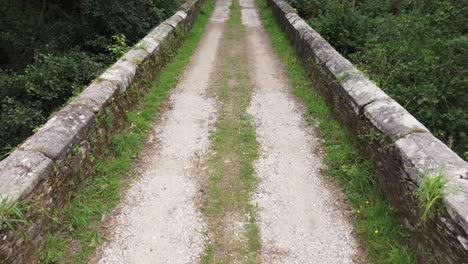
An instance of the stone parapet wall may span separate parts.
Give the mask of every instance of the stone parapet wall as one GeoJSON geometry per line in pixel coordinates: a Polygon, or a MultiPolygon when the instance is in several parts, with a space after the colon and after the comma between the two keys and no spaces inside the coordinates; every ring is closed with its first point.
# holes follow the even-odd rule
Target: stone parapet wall
{"type": "Polygon", "coordinates": [[[396,211],[400,221],[411,233],[410,243],[416,248],[421,263],[468,263],[468,164],[434,136],[404,108],[373,83],[351,63],[340,54],[299,16],[289,4],[282,0],[268,0],[275,16],[306,68],[315,88],[324,96],[330,108],[337,118],[348,130],[353,137],[358,148],[371,165],[378,181],[383,188],[384,194],[396,211]],[[446,195],[440,208],[425,222],[421,221],[421,210],[414,195],[425,175],[434,175],[441,171],[448,182],[445,188],[446,195]]]}
{"type": "Polygon", "coordinates": [[[103,155],[112,135],[128,124],[125,113],[144,99],[145,92],[163,66],[167,63],[182,40],[190,30],[203,0],[188,0],[175,14],[154,29],[118,61],[109,68],[77,97],[52,116],[50,120],[5,159],[0,162],[0,199],[8,199],[11,203],[22,202],[28,223],[16,225],[14,231],[6,228],[0,231],[0,263],[37,263],[38,255],[44,244],[44,235],[54,229],[51,219],[53,214],[67,205],[74,191],[84,185],[92,174],[97,160],[103,155]]]}

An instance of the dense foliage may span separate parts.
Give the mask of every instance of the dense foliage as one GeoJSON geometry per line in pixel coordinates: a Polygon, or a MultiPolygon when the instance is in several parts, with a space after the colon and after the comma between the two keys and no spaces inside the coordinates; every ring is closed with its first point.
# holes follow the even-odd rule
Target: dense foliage
{"type": "Polygon", "coordinates": [[[468,122],[468,16],[468,2],[461,0],[290,0],[302,17],[307,18],[312,27],[318,31],[339,51],[351,60],[382,88],[420,120],[436,135],[466,159],[468,122]]]}
{"type": "Polygon", "coordinates": [[[174,11],[181,0],[62,0],[0,0],[0,155],[18,144],[32,133],[33,129],[45,121],[51,113],[79,91],[105,68],[114,61],[119,54],[116,50],[121,46],[135,42],[174,11]]]}

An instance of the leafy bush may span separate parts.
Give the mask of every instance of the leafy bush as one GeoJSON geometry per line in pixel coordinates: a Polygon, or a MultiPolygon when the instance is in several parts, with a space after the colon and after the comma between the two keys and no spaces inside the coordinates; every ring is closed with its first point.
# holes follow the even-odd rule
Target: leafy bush
{"type": "Polygon", "coordinates": [[[345,55],[353,53],[366,42],[366,38],[364,38],[358,33],[365,33],[368,24],[367,17],[360,14],[353,6],[351,2],[330,1],[323,4],[323,6],[328,12],[324,13],[323,10],[319,12],[317,19],[308,20],[317,31],[321,32],[326,39],[337,49],[345,55]]]}
{"type": "Polygon", "coordinates": [[[380,0],[289,0],[308,20],[312,27],[319,31],[335,48],[355,63],[386,91],[432,131],[437,136],[465,158],[468,142],[468,113],[467,109],[468,87],[468,43],[466,17],[468,6],[467,1],[449,0],[444,1],[380,0]]]}
{"type": "Polygon", "coordinates": [[[165,18],[170,15],[177,6],[180,1],[168,0],[134,0],[130,1],[126,0],[81,0],[79,5],[80,13],[80,18],[83,22],[84,27],[98,33],[100,35],[104,35],[109,37],[114,35],[121,34],[125,35],[130,42],[134,42],[165,18]]]}
{"type": "Polygon", "coordinates": [[[0,71],[0,124],[0,148],[6,150],[19,144],[23,138],[31,134],[33,129],[45,121],[50,113],[65,102],[76,93],[80,91],[82,87],[92,80],[104,67],[97,56],[87,53],[73,50],[64,54],[41,54],[36,57],[36,61],[32,64],[28,65],[22,72],[0,71]]]}
{"type": "Polygon", "coordinates": [[[26,0],[0,0],[0,63],[0,157],[20,143],[32,133],[33,129],[47,120],[48,116],[72,96],[77,93],[106,67],[127,51],[128,45],[134,43],[169,15],[171,15],[182,0],[83,0],[76,1],[64,0],[46,0],[42,1],[26,0]]]}
{"type": "Polygon", "coordinates": [[[127,43],[125,35],[121,34],[117,34],[119,35],[115,35],[112,37],[113,43],[107,46],[106,49],[117,59],[124,55],[130,48],[127,43]]]}
{"type": "Polygon", "coordinates": [[[95,77],[103,68],[104,65],[100,64],[98,56],[79,51],[72,51],[67,53],[58,55],[48,54],[47,55],[41,54],[36,57],[35,63],[27,66],[23,73],[16,75],[20,85],[17,90],[24,88],[27,95],[35,101],[40,101],[44,106],[42,109],[46,111],[52,111],[55,105],[60,105],[75,93],[80,91],[82,87],[95,77]]]}
{"type": "Polygon", "coordinates": [[[0,120],[1,124],[0,129],[0,158],[1,158],[18,144],[20,143],[22,139],[28,136],[36,125],[40,124],[45,120],[42,114],[35,110],[36,105],[31,102],[21,102],[10,97],[6,97],[0,100],[0,120]]]}

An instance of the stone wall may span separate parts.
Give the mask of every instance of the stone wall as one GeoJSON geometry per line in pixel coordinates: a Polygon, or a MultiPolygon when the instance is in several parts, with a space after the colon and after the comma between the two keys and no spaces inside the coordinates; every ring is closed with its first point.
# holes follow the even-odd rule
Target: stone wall
{"type": "Polygon", "coordinates": [[[111,135],[127,124],[125,112],[144,99],[145,91],[149,87],[161,68],[169,59],[191,28],[203,0],[188,0],[175,14],[154,29],[118,61],[109,68],[76,98],[61,109],[40,129],[0,163],[0,199],[8,198],[12,202],[20,201],[24,204],[25,212],[28,223],[15,226],[15,230],[0,230],[0,263],[37,263],[38,254],[44,245],[44,234],[54,229],[51,219],[52,214],[67,205],[74,191],[81,187],[92,174],[96,162],[103,154],[110,141],[111,135]]]}
{"type": "Polygon", "coordinates": [[[410,241],[415,248],[421,263],[468,263],[468,164],[435,137],[416,119],[359,71],[315,31],[283,0],[268,0],[275,16],[308,71],[315,88],[323,95],[336,117],[350,132],[363,156],[368,159],[386,197],[397,212],[400,221],[412,234],[410,241]],[[420,184],[424,175],[433,175],[439,171],[443,172],[445,178],[448,182],[445,189],[447,194],[443,201],[443,206],[433,214],[431,218],[423,223],[420,221],[421,211],[414,197],[414,192],[420,184]]]}

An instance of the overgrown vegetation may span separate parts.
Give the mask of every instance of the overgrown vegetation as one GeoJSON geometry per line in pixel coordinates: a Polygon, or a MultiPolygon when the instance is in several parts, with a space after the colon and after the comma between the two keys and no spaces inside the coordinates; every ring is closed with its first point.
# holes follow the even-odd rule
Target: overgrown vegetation
{"type": "Polygon", "coordinates": [[[418,189],[415,194],[420,203],[420,205],[423,210],[421,217],[421,222],[425,222],[430,215],[437,208],[444,197],[445,193],[443,189],[446,183],[446,179],[445,181],[443,172],[439,172],[434,175],[425,174],[423,179],[418,189]]]}
{"type": "Polygon", "coordinates": [[[134,43],[174,11],[182,0],[134,0],[130,1],[120,0],[109,1],[87,0],[72,1],[68,0],[0,0],[0,147],[0,157],[25,139],[38,126],[45,122],[50,114],[78,92],[118,57],[122,55],[124,44],[134,43]]]}
{"type": "Polygon", "coordinates": [[[145,97],[146,101],[138,108],[127,113],[127,119],[132,125],[125,128],[112,138],[111,147],[107,149],[103,159],[97,160],[97,168],[91,181],[81,190],[75,193],[69,206],[62,212],[57,213],[57,217],[54,217],[56,226],[60,227],[60,231],[48,234],[46,241],[46,248],[41,254],[41,263],[87,263],[89,257],[97,246],[104,240],[101,228],[106,215],[119,203],[121,190],[126,186],[129,179],[124,176],[131,175],[131,164],[141,145],[150,126],[151,121],[155,119],[159,109],[167,96],[169,91],[175,84],[188,62],[202,35],[204,26],[208,20],[208,16],[213,7],[213,1],[207,0],[203,5],[192,30],[169,64],[165,65],[145,97]]]}
{"type": "Polygon", "coordinates": [[[467,109],[468,87],[468,49],[467,24],[468,2],[456,0],[424,0],[420,1],[408,0],[288,0],[310,24],[339,51],[365,71],[374,81],[430,129],[434,134],[445,142],[461,156],[467,159],[468,132],[468,113],[467,109]]]}
{"type": "Polygon", "coordinates": [[[304,103],[313,123],[317,123],[320,136],[324,139],[322,146],[324,150],[324,161],[328,167],[324,171],[338,182],[342,187],[348,202],[355,212],[354,229],[363,246],[366,254],[373,263],[415,263],[415,254],[407,245],[407,233],[397,222],[393,208],[386,202],[378,185],[370,173],[367,162],[363,159],[353,144],[350,136],[333,117],[324,100],[313,88],[313,84],[307,77],[306,71],[300,63],[284,34],[281,30],[265,0],[257,0],[264,26],[269,35],[273,48],[279,56],[285,68],[286,73],[293,87],[293,92],[304,103]]]}
{"type": "Polygon", "coordinates": [[[241,22],[241,10],[238,2],[234,1],[230,7],[231,11],[226,30],[226,37],[222,44],[223,49],[232,51],[223,55],[213,84],[218,102],[218,118],[216,126],[210,136],[212,150],[206,163],[208,170],[208,178],[202,183],[205,195],[203,196],[202,211],[208,225],[207,245],[201,263],[257,263],[258,251],[260,246],[255,207],[251,203],[251,194],[256,185],[257,181],[252,163],[257,157],[257,149],[255,129],[252,117],[245,111],[250,103],[251,91],[251,81],[249,77],[247,53],[241,44],[246,42],[245,30],[241,22]],[[237,226],[239,222],[244,224],[240,230],[237,226]]]}
{"type": "Polygon", "coordinates": [[[121,34],[119,34],[117,35],[112,36],[113,43],[107,46],[106,48],[114,57],[118,58],[122,56],[131,49],[128,45],[125,35],[121,34]]]}

